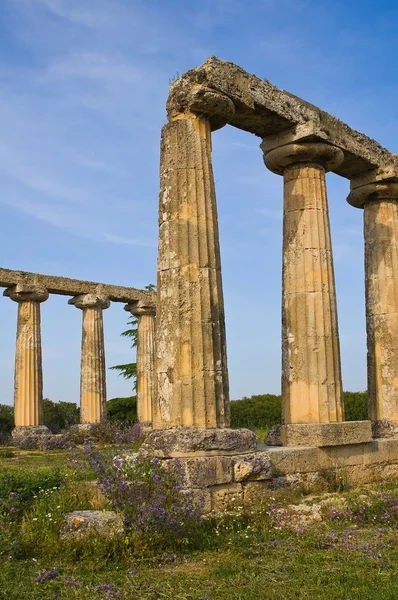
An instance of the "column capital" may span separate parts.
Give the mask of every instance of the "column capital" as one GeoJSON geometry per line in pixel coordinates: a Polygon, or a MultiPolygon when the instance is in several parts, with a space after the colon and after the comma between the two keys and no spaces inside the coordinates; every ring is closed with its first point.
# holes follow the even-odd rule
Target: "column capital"
{"type": "Polygon", "coordinates": [[[232,119],[235,113],[235,106],[232,100],[227,96],[219,92],[203,86],[192,88],[182,84],[178,79],[170,88],[170,92],[167,104],[167,110],[169,121],[177,120],[189,116],[190,113],[209,120],[212,131],[222,128],[232,119]]]}
{"type": "Polygon", "coordinates": [[[124,308],[125,311],[129,312],[136,317],[145,316],[156,316],[156,309],[155,305],[147,305],[141,301],[137,301],[127,304],[124,308]]]}
{"type": "Polygon", "coordinates": [[[74,305],[75,307],[80,309],[93,308],[107,309],[110,305],[110,301],[108,297],[103,295],[95,294],[87,293],[89,294],[82,294],[74,297],[68,300],[68,304],[74,305]]]}
{"type": "Polygon", "coordinates": [[[358,208],[364,208],[365,202],[376,200],[380,201],[387,200],[398,200],[398,182],[389,180],[380,180],[362,184],[364,185],[354,185],[358,182],[351,182],[351,188],[350,193],[347,198],[347,202],[352,206],[358,208]]]}
{"type": "Polygon", "coordinates": [[[318,142],[292,143],[282,145],[275,147],[274,139],[271,147],[265,138],[260,146],[264,154],[264,162],[268,169],[277,174],[282,175],[286,168],[302,164],[309,164],[315,166],[320,166],[324,168],[325,172],[334,170],[344,159],[344,154],[341,149],[328,143],[318,142]]]}
{"type": "Polygon", "coordinates": [[[44,288],[36,286],[24,286],[17,284],[9,287],[3,292],[3,296],[9,297],[14,301],[19,303],[22,302],[29,301],[41,303],[47,300],[49,296],[48,290],[44,288]]]}

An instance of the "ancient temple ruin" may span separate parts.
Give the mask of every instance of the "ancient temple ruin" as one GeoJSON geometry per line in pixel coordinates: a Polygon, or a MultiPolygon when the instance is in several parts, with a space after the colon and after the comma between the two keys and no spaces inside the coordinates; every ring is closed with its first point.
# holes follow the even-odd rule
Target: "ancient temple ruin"
{"type": "Polygon", "coordinates": [[[74,296],[70,302],[83,311],[81,394],[82,421],[91,424],[104,416],[105,388],[102,312],[113,301],[127,303],[126,309],[140,318],[137,360],[139,421],[153,424],[145,446],[165,459],[179,456],[193,472],[206,468],[209,505],[214,507],[230,495],[245,497],[254,487],[279,477],[298,476],[313,481],[326,469],[345,469],[352,480],[364,481],[398,472],[398,278],[394,275],[398,262],[397,234],[398,212],[398,157],[327,113],[228,62],[211,57],[201,66],[185,73],[171,85],[167,103],[168,121],[162,130],[161,149],[158,270],[155,329],[155,294],[146,291],[0,270],[0,285],[7,286],[6,294],[19,304],[15,386],[16,428],[43,427],[40,407],[42,390],[40,332],[40,305],[52,292],[74,296]],[[211,159],[211,132],[228,124],[260,137],[265,167],[283,177],[282,400],[283,416],[279,446],[259,447],[251,430],[230,430],[228,377],[220,253],[215,190],[211,159]],[[336,298],[325,175],[328,170],[350,180],[349,204],[364,211],[366,307],[368,364],[369,420],[357,422],[344,421],[336,298]]]}

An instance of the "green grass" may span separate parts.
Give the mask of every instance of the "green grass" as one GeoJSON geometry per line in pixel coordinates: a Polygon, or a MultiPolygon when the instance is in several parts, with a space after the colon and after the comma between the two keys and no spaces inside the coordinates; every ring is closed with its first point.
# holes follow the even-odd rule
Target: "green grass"
{"type": "Polygon", "coordinates": [[[0,531],[7,531],[10,518],[14,518],[15,543],[5,552],[9,538],[0,541],[0,600],[46,600],[61,599],[98,600],[110,598],[123,598],[127,600],[308,600],[395,600],[398,596],[398,483],[364,487],[331,496],[332,508],[336,506],[336,514],[325,508],[322,521],[305,528],[294,525],[290,512],[279,513],[292,503],[318,503],[324,496],[304,498],[300,492],[270,492],[264,496],[262,508],[251,513],[230,515],[204,522],[196,540],[181,540],[173,546],[153,547],[138,536],[128,542],[123,538],[102,542],[97,538],[83,542],[61,542],[58,536],[63,512],[76,509],[105,508],[107,503],[97,495],[93,486],[82,480],[70,458],[61,452],[44,453],[15,451],[16,457],[0,459],[0,473],[10,472],[21,481],[38,482],[43,487],[29,501],[15,518],[4,513],[0,525],[0,531]],[[44,571],[50,572],[56,566],[57,577],[37,583],[35,579],[44,571]],[[50,486],[50,472],[61,473],[64,482],[59,486],[50,486]]]}

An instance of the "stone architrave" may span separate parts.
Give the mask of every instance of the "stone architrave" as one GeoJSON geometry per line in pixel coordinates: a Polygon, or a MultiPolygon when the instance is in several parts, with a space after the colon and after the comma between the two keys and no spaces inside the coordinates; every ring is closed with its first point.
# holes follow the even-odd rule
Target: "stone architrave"
{"type": "Polygon", "coordinates": [[[150,427],[152,423],[152,406],[155,391],[154,372],[155,344],[155,321],[156,310],[154,305],[146,305],[141,302],[125,305],[125,310],[138,318],[137,337],[137,353],[136,357],[137,373],[137,416],[138,422],[150,427]]]}
{"type": "Polygon", "coordinates": [[[374,437],[388,437],[398,435],[398,259],[398,183],[378,181],[361,185],[353,179],[348,202],[356,207],[364,209],[365,275],[366,310],[369,414],[374,437]]]}
{"type": "Polygon", "coordinates": [[[233,103],[226,97],[207,90],[199,89],[191,94],[186,112],[180,113],[168,105],[170,122],[162,129],[161,149],[159,221],[159,241],[156,328],[157,398],[153,405],[153,429],[159,429],[180,426],[192,426],[200,428],[227,428],[230,422],[229,395],[223,298],[217,210],[211,159],[211,130],[226,124],[234,110],[233,103]]]}
{"type": "Polygon", "coordinates": [[[284,176],[283,268],[282,331],[282,408],[284,425],[308,423],[330,423],[343,421],[342,387],[335,287],[325,177],[325,172],[336,167],[343,158],[343,153],[339,148],[323,143],[286,144],[269,150],[266,138],[262,144],[265,164],[271,171],[284,176]]]}
{"type": "Polygon", "coordinates": [[[22,287],[17,285],[6,289],[3,294],[18,303],[18,315],[16,345],[14,403],[14,412],[15,428],[12,436],[51,434],[50,430],[44,425],[43,416],[43,385],[42,362],[40,303],[46,301],[49,295],[47,289],[38,287],[22,287]]]}
{"type": "Polygon", "coordinates": [[[100,422],[106,418],[106,382],[104,336],[103,323],[103,310],[110,306],[110,300],[105,296],[90,294],[73,297],[68,302],[83,311],[82,330],[81,368],[80,391],[80,421],[82,425],[100,422]]]}

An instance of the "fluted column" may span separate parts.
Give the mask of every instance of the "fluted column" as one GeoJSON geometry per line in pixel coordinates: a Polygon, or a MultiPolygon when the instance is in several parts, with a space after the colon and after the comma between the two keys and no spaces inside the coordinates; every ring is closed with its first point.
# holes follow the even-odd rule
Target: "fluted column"
{"type": "Polygon", "coordinates": [[[9,297],[18,304],[18,315],[16,345],[14,399],[14,410],[15,428],[12,435],[51,434],[50,430],[44,426],[43,415],[43,386],[42,361],[40,303],[48,299],[49,293],[45,288],[34,287],[24,288],[17,285],[4,290],[4,295],[9,297]]]}
{"type": "Polygon", "coordinates": [[[369,417],[372,422],[373,433],[375,437],[398,435],[398,261],[398,183],[380,181],[356,187],[352,182],[352,190],[348,198],[350,204],[364,209],[365,275],[368,379],[369,417]]]}
{"type": "Polygon", "coordinates": [[[139,302],[132,304],[125,305],[125,310],[138,318],[136,366],[137,364],[137,416],[138,422],[145,424],[148,428],[152,423],[152,405],[154,398],[155,385],[154,378],[155,340],[155,306],[147,306],[139,302]]]}
{"type": "MultiPolygon", "coordinates": [[[[158,429],[181,425],[202,428],[217,428],[228,427],[230,419],[226,342],[217,210],[211,159],[211,127],[209,119],[188,112],[173,115],[173,120],[163,127],[161,142],[161,184],[159,208],[159,248],[158,263],[156,345],[157,349],[157,399],[153,406],[153,428],[158,429]]],[[[234,108],[231,101],[214,93],[200,90],[190,105],[203,114],[211,103],[216,111],[221,105],[230,116],[234,108]]]]}
{"type": "Polygon", "coordinates": [[[265,164],[269,169],[284,176],[283,272],[282,329],[282,400],[283,424],[310,423],[328,423],[343,421],[342,390],[335,287],[325,177],[325,172],[338,165],[344,154],[336,147],[321,143],[290,144],[268,151],[266,142],[263,146],[265,164]]]}
{"type": "Polygon", "coordinates": [[[105,357],[103,322],[103,310],[110,306],[110,302],[107,297],[90,294],[75,296],[68,302],[83,311],[82,331],[81,369],[80,392],[80,418],[81,424],[90,424],[98,422],[106,418],[106,392],[105,357]]]}

